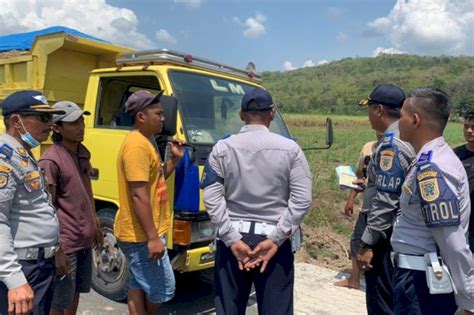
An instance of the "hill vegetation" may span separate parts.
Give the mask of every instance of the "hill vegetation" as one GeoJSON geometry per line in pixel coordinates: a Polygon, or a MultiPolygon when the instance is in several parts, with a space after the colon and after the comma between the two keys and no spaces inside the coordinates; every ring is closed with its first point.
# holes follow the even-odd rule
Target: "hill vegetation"
{"type": "Polygon", "coordinates": [[[376,84],[384,83],[393,83],[399,85],[407,94],[416,87],[431,86],[443,89],[450,95],[453,106],[457,111],[466,106],[474,106],[474,57],[461,56],[457,57],[424,57],[412,55],[383,55],[373,58],[347,58],[324,65],[299,69],[287,72],[266,72],[262,74],[265,87],[269,89],[282,112],[303,113],[336,114],[364,114],[365,110],[356,106],[359,100],[368,96],[376,84]]]}

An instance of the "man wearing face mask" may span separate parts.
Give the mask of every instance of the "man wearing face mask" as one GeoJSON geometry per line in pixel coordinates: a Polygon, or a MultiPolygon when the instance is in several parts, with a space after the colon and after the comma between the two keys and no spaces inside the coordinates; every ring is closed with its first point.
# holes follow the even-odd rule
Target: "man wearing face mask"
{"type": "Polygon", "coordinates": [[[0,314],[49,314],[53,292],[54,266],[54,255],[58,244],[59,228],[54,207],[52,205],[43,174],[34,157],[31,150],[47,139],[50,133],[52,124],[52,114],[65,114],[63,110],[57,110],[49,106],[45,98],[40,92],[29,90],[22,90],[9,95],[2,103],[2,111],[6,132],[0,136],[0,314]]]}

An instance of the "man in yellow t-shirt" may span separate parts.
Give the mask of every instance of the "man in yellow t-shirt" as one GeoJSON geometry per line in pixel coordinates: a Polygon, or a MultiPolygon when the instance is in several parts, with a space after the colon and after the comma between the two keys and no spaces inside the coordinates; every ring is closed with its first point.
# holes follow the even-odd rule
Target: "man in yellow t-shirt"
{"type": "Polygon", "coordinates": [[[162,164],[158,152],[150,141],[152,137],[160,133],[164,123],[163,110],[159,102],[162,93],[155,95],[143,90],[134,93],[130,96],[125,105],[125,110],[133,119],[133,129],[126,137],[118,154],[117,165],[120,207],[116,216],[114,231],[120,248],[128,259],[130,275],[130,280],[128,296],[128,305],[130,314],[155,314],[160,304],[169,300],[174,296],[175,282],[173,271],[166,249],[164,239],[164,234],[171,225],[169,203],[165,179],[173,172],[184,152],[181,144],[170,143],[169,148],[172,158],[162,164]]]}

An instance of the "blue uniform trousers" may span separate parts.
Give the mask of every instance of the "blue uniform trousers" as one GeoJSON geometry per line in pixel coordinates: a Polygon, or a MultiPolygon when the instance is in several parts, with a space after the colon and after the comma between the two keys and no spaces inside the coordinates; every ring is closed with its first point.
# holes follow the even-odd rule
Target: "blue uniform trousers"
{"type": "Polygon", "coordinates": [[[439,294],[433,295],[429,293],[429,289],[426,282],[426,276],[424,271],[412,270],[395,267],[394,274],[394,297],[395,305],[394,314],[399,315],[424,315],[439,314],[448,315],[455,314],[457,308],[453,293],[447,294],[439,294]]]}
{"type": "MultiPolygon", "coordinates": [[[[19,260],[20,265],[22,266],[22,270],[25,275],[29,285],[31,286],[35,296],[33,306],[33,315],[49,315],[54,291],[53,285],[55,272],[54,257],[46,259],[44,259],[44,251],[40,250],[38,260],[19,260]]],[[[4,315],[8,314],[8,288],[0,281],[0,314],[4,315]]]]}
{"type": "MultiPolygon", "coordinates": [[[[230,250],[222,241],[218,241],[215,264],[215,305],[217,314],[234,315],[245,314],[250,292],[253,283],[255,288],[259,315],[277,315],[281,314],[289,315],[293,314],[294,261],[294,258],[291,247],[291,243],[288,239],[279,248],[276,254],[270,261],[264,273],[260,273],[260,269],[256,268],[248,272],[239,270],[237,260],[230,250]]],[[[242,233],[244,242],[253,248],[261,241],[266,240],[266,236],[242,233]]]]}
{"type": "Polygon", "coordinates": [[[371,263],[373,267],[371,270],[365,272],[366,286],[366,300],[367,310],[369,315],[378,315],[393,314],[393,292],[392,287],[393,267],[390,256],[391,249],[390,242],[390,236],[387,239],[381,240],[372,248],[373,252],[373,258],[371,263]]]}

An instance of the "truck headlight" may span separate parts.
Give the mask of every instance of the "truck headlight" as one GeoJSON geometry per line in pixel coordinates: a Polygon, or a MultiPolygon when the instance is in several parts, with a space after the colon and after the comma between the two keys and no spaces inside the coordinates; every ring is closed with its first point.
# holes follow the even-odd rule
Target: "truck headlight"
{"type": "Polygon", "coordinates": [[[211,221],[202,221],[198,222],[193,222],[191,241],[192,243],[214,239],[216,234],[216,229],[214,225],[213,225],[211,221]]]}

